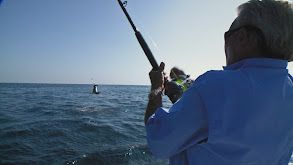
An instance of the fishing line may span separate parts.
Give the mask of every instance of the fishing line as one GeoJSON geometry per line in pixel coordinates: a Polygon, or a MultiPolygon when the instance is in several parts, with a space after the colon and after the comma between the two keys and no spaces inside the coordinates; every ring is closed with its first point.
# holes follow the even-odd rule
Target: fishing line
{"type": "MultiPolygon", "coordinates": [[[[137,16],[135,10],[132,9],[131,6],[126,3],[127,6],[127,10],[131,16],[136,23],[139,27],[140,28],[136,27],[137,29],[141,29],[141,33],[146,35],[147,36],[146,38],[150,43],[151,41],[150,47],[154,48],[151,50],[156,51],[153,53],[155,53],[157,58],[160,59],[164,59],[162,55],[161,51],[159,47],[152,37],[151,36],[146,29],[139,16],[137,16]]],[[[175,60],[170,59],[173,61],[171,62],[167,62],[171,65],[176,65],[176,64],[175,60]]],[[[169,59],[165,59],[166,63],[168,60],[169,59]]]]}
{"type": "Polygon", "coordinates": [[[95,84],[93,78],[91,80],[93,84],[94,86],[95,84]]]}
{"type": "MultiPolygon", "coordinates": [[[[131,7],[131,5],[128,5],[126,1],[126,5],[125,3],[124,7],[127,7],[127,12],[128,10],[130,15],[131,13],[131,17],[135,19],[132,19],[136,21],[136,25],[140,26],[138,27],[134,27],[137,29],[141,29],[141,33],[142,33],[148,36],[146,38],[150,43],[151,41],[150,47],[154,49],[151,50],[155,50],[156,57],[159,59],[164,59],[162,55],[161,51],[159,47],[155,41],[153,39],[146,29],[140,18],[136,13],[131,7]]],[[[174,66],[177,64],[176,60],[173,58],[169,59],[165,59],[164,61],[168,63],[169,65],[174,66]]],[[[133,25],[131,25],[132,27],[133,29],[133,25]]],[[[167,67],[166,68],[167,70],[167,67]]]]}
{"type": "MultiPolygon", "coordinates": [[[[148,46],[148,45],[141,34],[137,29],[128,13],[126,9],[127,1],[124,1],[122,4],[121,0],[117,0],[120,6],[132,27],[135,33],[135,35],[140,45],[152,66],[154,71],[158,71],[159,67],[151,51],[148,46]]],[[[167,84],[171,84],[167,86],[171,87],[169,91],[172,91],[167,94],[165,90],[165,94],[169,97],[172,102],[173,103],[174,103],[180,98],[182,94],[186,89],[190,87],[191,81],[185,79],[189,78],[189,76],[186,76],[182,79],[176,81],[181,81],[179,82],[172,81],[170,82],[166,82],[166,86],[167,84]],[[184,81],[183,82],[183,83],[180,82],[184,81]]],[[[173,70],[173,74],[177,77],[177,75],[176,75],[173,70]]],[[[154,42],[150,36],[150,39],[154,42]]]]}
{"type": "MultiPolygon", "coordinates": [[[[135,13],[135,12],[131,7],[127,5],[127,10],[131,15],[131,17],[135,19],[132,20],[135,20],[137,26],[138,25],[140,26],[138,27],[140,28],[136,27],[138,30],[141,29],[140,31],[142,31],[140,32],[146,34],[148,39],[152,42],[152,44],[157,51],[161,51],[160,50],[156,43],[152,38],[151,36],[146,29],[143,24],[140,20],[141,20],[135,13]]],[[[161,57],[159,53],[158,55],[160,57],[161,57]]],[[[156,55],[157,57],[157,54],[156,55]]]]}
{"type": "Polygon", "coordinates": [[[152,42],[155,48],[159,51],[160,51],[160,50],[157,45],[155,41],[153,40],[149,34],[149,32],[148,34],[145,30],[145,32],[148,36],[149,38],[152,42]]]}
{"type": "MultiPolygon", "coordinates": [[[[170,58],[169,56],[169,59],[165,59],[163,57],[162,53],[159,46],[157,44],[153,39],[146,29],[143,23],[140,21],[139,16],[136,15],[134,10],[131,7],[127,6],[127,10],[128,8],[132,17],[133,14],[134,19],[137,23],[135,24],[139,25],[139,29],[141,29],[141,33],[145,34],[147,35],[146,39],[147,39],[151,42],[153,43],[151,44],[153,49],[151,50],[155,50],[156,57],[159,59],[164,59],[164,63],[168,63],[169,66],[174,66],[178,65],[178,62],[174,57],[170,58]]],[[[165,66],[165,69],[169,68],[165,66]]]]}
{"type": "Polygon", "coordinates": [[[177,80],[178,78],[176,74],[173,69],[171,71],[176,78],[177,80]]]}
{"type": "Polygon", "coordinates": [[[135,33],[135,35],[140,45],[148,59],[153,68],[154,71],[157,71],[159,68],[159,66],[154,57],[148,45],[142,35],[137,29],[128,13],[126,9],[127,1],[124,1],[122,4],[121,0],[117,0],[120,6],[128,20],[132,27],[135,33]]]}

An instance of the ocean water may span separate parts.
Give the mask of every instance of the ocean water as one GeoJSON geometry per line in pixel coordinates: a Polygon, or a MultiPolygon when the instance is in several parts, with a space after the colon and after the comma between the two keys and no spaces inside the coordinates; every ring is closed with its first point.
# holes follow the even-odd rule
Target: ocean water
{"type": "MultiPolygon", "coordinates": [[[[39,84],[22,84],[0,83],[0,164],[73,164],[88,165],[92,164],[103,165],[164,165],[168,164],[168,160],[158,160],[153,157],[147,146],[144,122],[144,113],[147,103],[147,99],[150,86],[130,86],[108,85],[99,85],[98,89],[101,93],[97,95],[92,93],[92,85],[39,84]]],[[[163,105],[170,108],[171,102],[165,97],[163,97],[163,105]]],[[[293,164],[293,156],[291,161],[293,164]]]]}
{"type": "MultiPolygon", "coordinates": [[[[101,165],[105,164],[150,165],[154,164],[163,165],[168,164],[168,160],[158,160],[153,157],[147,145],[144,123],[144,113],[147,103],[147,99],[150,86],[127,86],[99,85],[98,90],[102,92],[98,95],[91,93],[93,85],[73,85],[39,84],[20,84],[0,83],[0,164],[97,164],[101,165]]],[[[164,99],[165,105],[172,106],[170,102],[164,99]]]]}

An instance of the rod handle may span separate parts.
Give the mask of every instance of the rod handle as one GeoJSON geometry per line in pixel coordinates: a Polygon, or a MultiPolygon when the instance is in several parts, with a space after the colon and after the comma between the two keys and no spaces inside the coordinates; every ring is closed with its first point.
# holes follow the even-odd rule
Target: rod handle
{"type": "Polygon", "coordinates": [[[154,71],[157,71],[159,67],[158,64],[155,59],[152,53],[143,37],[139,31],[136,31],[135,34],[140,44],[148,59],[152,66],[154,71]]]}

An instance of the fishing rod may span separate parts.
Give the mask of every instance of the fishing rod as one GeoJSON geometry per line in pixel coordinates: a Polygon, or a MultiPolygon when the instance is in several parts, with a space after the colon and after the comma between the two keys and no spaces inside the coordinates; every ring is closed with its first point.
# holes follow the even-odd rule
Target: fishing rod
{"type": "Polygon", "coordinates": [[[137,39],[146,55],[153,68],[154,71],[157,71],[159,67],[158,64],[155,59],[151,51],[143,37],[139,31],[138,31],[129,15],[126,9],[127,1],[124,1],[123,3],[119,0],[118,1],[118,2],[121,8],[126,16],[134,31],[137,39]]]}
{"type": "MultiPolygon", "coordinates": [[[[165,82],[165,87],[169,89],[168,91],[166,90],[165,89],[165,94],[168,96],[172,103],[174,103],[181,97],[183,92],[188,88],[191,86],[191,80],[187,74],[187,76],[185,75],[176,76],[176,75],[173,70],[173,72],[176,77],[176,79],[169,82],[165,82]]],[[[147,57],[152,66],[154,71],[157,71],[159,67],[152,53],[143,37],[139,31],[138,31],[129,15],[126,9],[127,1],[124,1],[122,4],[121,0],[118,0],[118,2],[121,8],[126,16],[134,31],[137,39],[139,42],[147,57]]]]}

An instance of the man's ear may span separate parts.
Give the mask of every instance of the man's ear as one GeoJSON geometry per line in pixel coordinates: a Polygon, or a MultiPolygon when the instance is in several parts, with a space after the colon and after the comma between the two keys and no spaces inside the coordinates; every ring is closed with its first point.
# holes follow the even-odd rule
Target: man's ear
{"type": "Polygon", "coordinates": [[[248,34],[246,29],[242,28],[243,29],[239,30],[238,34],[237,38],[238,36],[239,43],[241,46],[245,46],[245,45],[249,44],[248,34]]]}

